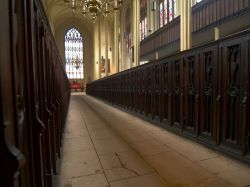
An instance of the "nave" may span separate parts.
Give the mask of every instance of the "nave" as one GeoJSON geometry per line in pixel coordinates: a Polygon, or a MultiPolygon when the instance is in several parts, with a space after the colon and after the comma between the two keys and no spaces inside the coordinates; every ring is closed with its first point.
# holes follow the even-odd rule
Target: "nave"
{"type": "Polygon", "coordinates": [[[166,130],[120,110],[92,97],[77,93],[79,94],[72,94],[67,119],[63,140],[62,157],[60,161],[59,175],[55,181],[55,186],[68,187],[74,186],[95,187],[121,187],[141,187],[176,186],[181,187],[204,186],[219,187],[240,186],[245,187],[250,185],[250,167],[213,150],[207,148],[195,142],[171,133],[166,130]]]}

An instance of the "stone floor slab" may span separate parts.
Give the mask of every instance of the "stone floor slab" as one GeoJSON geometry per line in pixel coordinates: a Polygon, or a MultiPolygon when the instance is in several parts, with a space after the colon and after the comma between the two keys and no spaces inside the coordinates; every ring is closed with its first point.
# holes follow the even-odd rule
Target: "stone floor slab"
{"type": "Polygon", "coordinates": [[[120,139],[114,138],[105,138],[107,139],[95,140],[94,141],[94,145],[96,149],[98,154],[100,155],[105,154],[109,154],[121,152],[130,151],[131,149],[125,142],[120,139]]]}
{"type": "Polygon", "coordinates": [[[104,169],[107,170],[107,169],[120,168],[122,167],[122,164],[116,154],[115,153],[113,154],[100,155],[99,158],[104,169]]]}
{"type": "Polygon", "coordinates": [[[117,156],[122,164],[123,167],[128,169],[132,171],[138,175],[142,175],[154,172],[154,169],[149,166],[137,153],[133,151],[131,151],[127,152],[117,153],[117,156]]]}
{"type": "Polygon", "coordinates": [[[62,187],[80,186],[93,187],[97,186],[127,187],[160,187],[164,186],[179,187],[231,187],[235,186],[244,187],[250,184],[250,170],[249,166],[234,160],[194,142],[167,131],[162,128],[117,109],[101,101],[85,95],[78,94],[72,96],[65,131],[63,151],[59,179],[62,187]]]}
{"type": "Polygon", "coordinates": [[[88,137],[74,137],[76,138],[65,139],[64,141],[63,152],[71,152],[84,150],[88,150],[93,149],[93,145],[91,139],[88,137]]]}
{"type": "Polygon", "coordinates": [[[147,174],[149,175],[145,175],[137,177],[127,179],[114,182],[111,183],[111,187],[166,187],[170,186],[168,185],[156,174],[147,174]]]}
{"type": "Polygon", "coordinates": [[[98,174],[96,175],[84,176],[82,177],[70,179],[61,181],[60,187],[109,187],[109,185],[104,174],[98,174]]]}
{"type": "Polygon", "coordinates": [[[65,152],[62,159],[61,172],[61,179],[69,179],[83,176],[103,173],[103,171],[100,163],[95,151],[93,150],[90,150],[86,151],[76,151],[68,153],[65,152]]]}
{"type": "Polygon", "coordinates": [[[119,168],[115,168],[107,170],[105,170],[105,173],[109,182],[119,181],[120,180],[138,176],[137,174],[132,171],[125,168],[121,168],[123,167],[119,168]]]}

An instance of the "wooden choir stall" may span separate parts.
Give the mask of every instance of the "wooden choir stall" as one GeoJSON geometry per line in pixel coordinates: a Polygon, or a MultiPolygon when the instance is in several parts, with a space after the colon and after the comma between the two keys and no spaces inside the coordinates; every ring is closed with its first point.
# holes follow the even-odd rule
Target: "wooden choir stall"
{"type": "Polygon", "coordinates": [[[64,66],[61,59],[44,10],[40,0],[17,0],[13,1],[5,0],[1,0],[0,7],[0,85],[0,183],[0,187],[7,187],[17,186],[26,187],[44,187],[52,186],[52,179],[58,170],[56,162],[60,156],[61,141],[70,97],[70,89],[68,80],[64,70],[64,66]]]}

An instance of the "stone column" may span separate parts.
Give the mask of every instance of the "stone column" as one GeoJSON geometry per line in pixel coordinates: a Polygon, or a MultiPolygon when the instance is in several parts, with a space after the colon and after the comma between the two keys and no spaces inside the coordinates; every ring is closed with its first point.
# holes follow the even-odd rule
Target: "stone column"
{"type": "Polygon", "coordinates": [[[158,26],[156,25],[158,25],[157,21],[158,23],[157,17],[158,19],[157,14],[158,16],[157,11],[157,3],[151,0],[147,0],[147,17],[149,18],[147,18],[149,22],[148,30],[152,30],[151,31],[150,35],[151,34],[157,30],[158,26]]]}
{"type": "Polygon", "coordinates": [[[118,30],[118,20],[119,14],[120,13],[116,12],[114,14],[114,42],[113,47],[114,45],[113,49],[114,55],[115,73],[119,72],[119,55],[118,57],[119,46],[118,41],[119,40],[118,36],[119,38],[118,33],[119,35],[118,30]]]}
{"type": "Polygon", "coordinates": [[[94,29],[93,44],[94,60],[94,78],[95,80],[100,78],[99,75],[99,67],[100,61],[99,63],[100,58],[99,53],[99,49],[100,45],[99,40],[99,29],[98,29],[99,27],[97,22],[95,25],[94,23],[94,29]]]}
{"type": "Polygon", "coordinates": [[[102,46],[101,37],[101,18],[99,18],[98,21],[98,39],[99,43],[98,41],[98,46],[99,50],[98,48],[99,54],[99,68],[98,66],[99,70],[99,78],[101,78],[101,67],[100,69],[102,60],[101,49],[101,44],[102,46]]]}
{"type": "Polygon", "coordinates": [[[108,68],[109,68],[108,63],[108,58],[109,60],[108,53],[109,49],[108,40],[108,23],[107,19],[104,19],[104,23],[105,35],[105,76],[108,76],[109,75],[108,68]]]}
{"type": "Polygon", "coordinates": [[[181,42],[181,51],[183,51],[191,48],[191,10],[192,0],[181,0],[180,2],[180,6],[181,24],[181,34],[180,38],[181,42]]]}
{"type": "Polygon", "coordinates": [[[140,36],[139,38],[140,32],[140,0],[133,0],[133,38],[134,54],[134,61],[133,66],[137,66],[139,65],[140,57],[140,53],[139,55],[140,49],[140,36]]]}

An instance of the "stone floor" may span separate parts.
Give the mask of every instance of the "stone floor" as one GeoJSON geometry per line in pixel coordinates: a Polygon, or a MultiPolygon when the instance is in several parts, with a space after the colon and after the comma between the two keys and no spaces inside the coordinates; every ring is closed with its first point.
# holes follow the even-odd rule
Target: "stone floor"
{"type": "Polygon", "coordinates": [[[235,160],[229,158],[194,142],[178,136],[158,127],[117,109],[89,96],[78,94],[71,96],[71,102],[65,132],[63,146],[63,155],[59,171],[59,186],[64,187],[157,187],[165,186],[178,187],[193,187],[197,186],[208,187],[250,186],[250,167],[235,160]]]}

